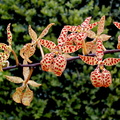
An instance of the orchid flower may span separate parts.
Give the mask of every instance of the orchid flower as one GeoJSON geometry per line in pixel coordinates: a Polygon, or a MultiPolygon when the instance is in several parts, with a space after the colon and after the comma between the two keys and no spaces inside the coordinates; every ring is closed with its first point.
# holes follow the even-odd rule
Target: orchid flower
{"type": "MultiPolygon", "coordinates": [[[[117,49],[120,49],[120,36],[119,34],[118,39],[117,49]]],[[[116,22],[113,22],[115,26],[119,29],[120,29],[120,23],[116,22]]]]}
{"type": "Polygon", "coordinates": [[[67,25],[63,27],[65,28],[63,28],[60,35],[58,39],[58,43],[60,44],[63,43],[61,44],[71,45],[75,44],[81,48],[83,48],[83,54],[86,54],[87,50],[86,52],[85,40],[87,36],[88,31],[94,27],[99,23],[97,22],[90,24],[89,23],[91,19],[91,17],[87,17],[84,22],[80,25],[76,26],[71,26],[67,25]],[[71,32],[69,35],[68,32],[71,32]]]}
{"type": "Polygon", "coordinates": [[[39,39],[41,45],[49,49],[51,53],[49,53],[45,54],[44,58],[42,59],[40,63],[42,68],[42,70],[52,72],[56,75],[58,76],[62,76],[61,75],[65,68],[67,63],[67,60],[66,59],[68,55],[65,54],[68,53],[72,53],[78,50],[79,48],[79,46],[69,45],[60,44],[63,42],[58,43],[58,44],[57,46],[54,42],[42,39],[39,39]]]}
{"type": "Polygon", "coordinates": [[[10,22],[7,27],[7,35],[8,39],[7,40],[9,44],[9,45],[2,43],[0,43],[0,49],[4,51],[5,52],[0,52],[0,71],[4,71],[2,69],[6,63],[8,64],[10,63],[6,60],[9,58],[10,54],[10,53],[12,50],[11,46],[12,42],[12,35],[10,29],[10,22]]]}
{"type": "Polygon", "coordinates": [[[82,60],[86,63],[90,65],[97,65],[97,67],[92,73],[91,71],[90,79],[93,85],[93,86],[98,87],[106,87],[110,86],[110,85],[112,82],[112,78],[110,72],[104,68],[104,65],[109,66],[116,65],[119,61],[120,63],[120,58],[107,58],[103,60],[102,59],[104,55],[102,48],[102,39],[98,39],[96,43],[97,48],[96,53],[96,57],[85,56],[79,55],[82,60]]]}
{"type": "MultiPolygon", "coordinates": [[[[30,70],[29,67],[24,67],[23,70],[24,81],[22,78],[15,76],[7,76],[7,75],[5,76],[7,80],[11,81],[9,82],[18,83],[22,83],[22,86],[16,88],[16,92],[12,95],[12,99],[17,103],[21,103],[26,106],[29,106],[33,98],[33,91],[31,90],[30,89],[28,85],[30,85],[34,87],[38,87],[42,85],[40,84],[39,84],[32,80],[29,80],[33,71],[33,69],[30,70]]],[[[24,59],[23,64],[28,64],[26,60],[25,61],[24,59]]]]}
{"type": "MultiPolygon", "coordinates": [[[[104,15],[103,18],[102,16],[99,22],[98,21],[98,26],[97,33],[96,33],[92,31],[88,31],[88,34],[87,34],[89,38],[95,39],[94,40],[90,42],[86,42],[86,44],[87,52],[90,53],[90,52],[95,53],[96,49],[96,44],[95,44],[98,38],[99,38],[103,41],[104,41],[108,40],[111,36],[104,34],[101,33],[104,31],[105,17],[104,15]]],[[[102,49],[105,51],[106,50],[104,46],[102,44],[102,49]]]]}
{"type": "MultiPolygon", "coordinates": [[[[32,40],[31,43],[28,43],[25,45],[23,47],[20,51],[20,56],[24,59],[30,63],[32,63],[32,61],[28,58],[30,57],[35,53],[36,47],[38,40],[39,39],[45,36],[48,32],[48,31],[53,24],[54,26],[54,23],[52,23],[48,25],[42,32],[38,38],[37,39],[37,35],[36,32],[32,29],[30,25],[29,26],[28,31],[29,29],[29,34],[32,40]]],[[[42,49],[41,51],[43,56],[44,56],[43,53],[42,49]]]]}

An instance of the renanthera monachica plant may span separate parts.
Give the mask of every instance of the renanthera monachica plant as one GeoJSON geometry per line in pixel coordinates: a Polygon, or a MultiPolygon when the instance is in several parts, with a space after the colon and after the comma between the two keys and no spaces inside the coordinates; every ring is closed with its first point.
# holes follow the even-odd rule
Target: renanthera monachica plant
{"type": "MultiPolygon", "coordinates": [[[[5,52],[0,52],[0,71],[2,72],[3,70],[12,69],[18,67],[18,66],[23,67],[23,78],[16,76],[11,76],[5,75],[6,79],[12,82],[17,83],[22,83],[21,87],[17,87],[15,92],[12,96],[12,98],[15,102],[20,103],[21,103],[26,106],[29,106],[33,98],[33,92],[34,91],[30,90],[29,85],[33,86],[34,87],[38,87],[42,85],[38,83],[37,83],[33,80],[30,79],[34,69],[32,68],[35,66],[40,66],[40,64],[43,71],[51,72],[57,76],[61,76],[66,67],[67,61],[73,60],[76,59],[80,59],[84,61],[86,63],[90,65],[97,65],[96,69],[92,72],[91,71],[90,79],[94,87],[109,87],[112,82],[112,78],[111,73],[107,70],[106,70],[104,66],[110,66],[115,65],[120,62],[120,58],[105,58],[103,61],[103,56],[107,53],[120,52],[120,36],[118,36],[118,40],[117,49],[113,50],[106,50],[106,49],[103,44],[104,41],[108,40],[111,36],[105,34],[101,34],[104,32],[105,18],[105,16],[102,16],[100,20],[94,23],[90,23],[91,17],[86,18],[81,25],[75,26],[65,25],[61,31],[61,32],[57,40],[57,45],[51,40],[46,40],[43,38],[48,32],[50,28],[55,23],[50,23],[42,32],[37,38],[37,35],[35,31],[34,31],[30,25],[29,26],[28,28],[29,34],[31,38],[31,42],[24,45],[20,50],[20,55],[23,59],[23,64],[19,63],[19,61],[15,52],[12,48],[12,34],[10,30],[10,25],[9,23],[7,27],[8,45],[0,42],[0,49],[4,51],[5,52]],[[29,58],[35,54],[35,51],[37,46],[40,50],[42,57],[42,58],[39,63],[33,63],[33,65],[31,59],[29,58]],[[12,66],[9,66],[9,62],[8,59],[10,55],[11,52],[14,56],[16,61],[16,65],[12,66]],[[73,53],[81,48],[82,50],[82,55],[74,56],[72,56],[68,53],[73,53]],[[46,47],[50,52],[44,55],[44,51],[43,51],[42,47],[46,47]],[[97,33],[93,32],[92,30],[96,25],[97,27],[97,33]],[[94,40],[88,42],[86,38],[90,38],[94,40]]],[[[120,29],[120,23],[116,22],[113,22],[115,26],[119,29],[120,29]]]]}

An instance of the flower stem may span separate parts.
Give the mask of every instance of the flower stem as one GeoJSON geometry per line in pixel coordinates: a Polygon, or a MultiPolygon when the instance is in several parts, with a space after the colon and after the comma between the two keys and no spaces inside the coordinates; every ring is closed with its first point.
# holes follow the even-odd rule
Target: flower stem
{"type": "Polygon", "coordinates": [[[17,67],[19,65],[19,61],[17,56],[15,52],[14,51],[13,49],[12,51],[11,51],[14,56],[16,63],[17,67]]]}

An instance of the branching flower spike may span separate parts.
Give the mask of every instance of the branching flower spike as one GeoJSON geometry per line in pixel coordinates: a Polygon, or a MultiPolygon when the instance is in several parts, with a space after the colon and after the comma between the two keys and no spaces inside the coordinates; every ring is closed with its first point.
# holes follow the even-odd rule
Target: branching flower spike
{"type": "MultiPolygon", "coordinates": [[[[23,47],[20,51],[20,53],[21,57],[30,63],[32,63],[32,61],[28,58],[30,57],[35,53],[36,47],[38,40],[39,39],[45,36],[48,32],[48,31],[53,24],[54,26],[54,23],[52,23],[48,25],[42,32],[38,38],[37,39],[37,35],[36,32],[32,29],[30,25],[29,26],[28,31],[29,29],[29,34],[32,40],[31,43],[28,43],[25,45],[23,47]]],[[[43,53],[41,49],[42,55],[43,53]]],[[[40,44],[39,45],[40,47],[40,44]]]]}
{"type": "MultiPolygon", "coordinates": [[[[106,16],[103,16],[98,23],[97,35],[96,33],[92,31],[88,31],[88,34],[87,34],[89,38],[95,39],[94,40],[90,42],[86,42],[86,44],[87,52],[90,53],[90,52],[95,53],[96,51],[96,46],[97,48],[96,43],[97,39],[99,38],[103,41],[104,41],[108,40],[111,36],[104,34],[101,33],[104,31],[105,17],[106,16]]],[[[106,50],[104,46],[102,44],[102,49],[105,51],[106,50]]]]}
{"type": "MultiPolygon", "coordinates": [[[[22,83],[22,86],[16,88],[16,92],[14,93],[12,97],[15,102],[17,103],[21,103],[25,105],[25,106],[29,106],[33,98],[33,91],[31,90],[30,89],[28,85],[30,85],[34,87],[38,87],[42,85],[35,82],[36,81],[30,80],[30,79],[33,69],[31,69],[31,72],[29,68],[30,67],[24,67],[23,70],[24,81],[22,78],[14,76],[7,76],[7,75],[5,76],[7,80],[9,80],[11,82],[18,83],[22,83]]],[[[27,64],[28,63],[24,60],[23,64],[27,64]]]]}
{"type": "Polygon", "coordinates": [[[58,44],[57,46],[54,42],[42,39],[38,39],[40,40],[40,44],[47,48],[51,51],[51,53],[47,53],[41,61],[40,63],[42,68],[42,70],[52,72],[56,75],[58,76],[62,76],[61,75],[64,70],[66,66],[67,61],[66,58],[68,55],[66,56],[65,52],[66,53],[70,53],[74,52],[79,49],[79,46],[69,45],[64,45],[64,41],[62,45],[62,42],[58,43],[58,44]]]}
{"type": "Polygon", "coordinates": [[[90,79],[93,85],[93,86],[98,87],[106,87],[110,86],[110,85],[112,82],[112,78],[110,72],[104,68],[104,65],[109,66],[116,65],[119,61],[120,63],[120,58],[107,58],[103,60],[102,59],[102,58],[104,54],[103,55],[102,45],[102,41],[103,40],[99,39],[96,44],[97,44],[96,57],[85,56],[79,55],[82,60],[86,63],[90,65],[97,65],[97,68],[92,72],[91,73],[90,79]]]}

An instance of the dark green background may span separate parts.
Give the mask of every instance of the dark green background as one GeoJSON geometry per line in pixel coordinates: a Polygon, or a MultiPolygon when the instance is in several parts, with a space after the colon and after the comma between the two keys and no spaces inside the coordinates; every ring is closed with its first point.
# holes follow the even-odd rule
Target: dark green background
{"type": "MultiPolygon", "coordinates": [[[[15,92],[15,88],[20,86],[20,84],[15,84],[8,81],[4,78],[4,75],[11,75],[23,77],[22,74],[22,68],[18,68],[5,71],[0,73],[0,120],[64,120],[120,120],[120,76],[119,72],[120,64],[110,67],[105,68],[111,72],[113,78],[113,82],[111,86],[107,88],[97,88],[93,87],[91,83],[89,78],[90,74],[96,67],[87,65],[80,60],[68,61],[67,67],[61,77],[57,77],[51,73],[46,72],[42,71],[40,67],[37,66],[33,72],[32,79],[43,85],[39,88],[35,88],[31,87],[34,92],[34,98],[30,106],[26,107],[21,104],[18,104],[13,101],[11,96],[15,92]]],[[[31,25],[38,35],[39,35],[44,28],[50,23],[54,22],[55,24],[50,30],[48,34],[43,38],[46,39],[51,40],[57,43],[57,39],[64,25],[80,25],[87,17],[92,16],[91,23],[98,21],[104,15],[106,16],[105,29],[104,33],[112,36],[109,40],[104,42],[105,47],[108,49],[116,49],[118,35],[120,35],[120,30],[114,26],[113,21],[120,21],[120,0],[56,0],[0,0],[0,42],[6,43],[7,39],[6,28],[9,22],[11,25],[11,31],[13,35],[13,41],[12,47],[15,51],[18,56],[21,64],[23,61],[19,54],[19,52],[23,45],[31,41],[30,37],[28,33],[28,25],[31,25]]],[[[39,49],[37,48],[35,55],[30,58],[35,63],[41,61],[41,55],[39,49]]],[[[105,55],[104,58],[111,57],[119,57],[119,53],[105,55]]],[[[10,65],[14,65],[15,61],[12,53],[9,59],[10,65]]],[[[82,52],[80,50],[72,54],[72,55],[76,56],[82,52]]],[[[44,48],[45,54],[49,51],[44,48]]],[[[92,30],[96,31],[97,26],[92,30]]],[[[89,41],[89,39],[86,40],[89,41]]]]}

